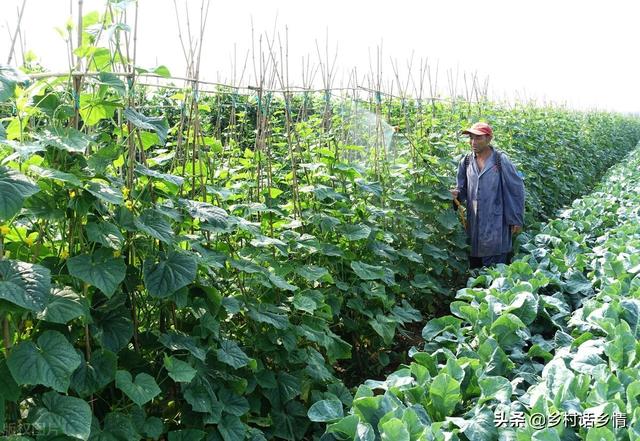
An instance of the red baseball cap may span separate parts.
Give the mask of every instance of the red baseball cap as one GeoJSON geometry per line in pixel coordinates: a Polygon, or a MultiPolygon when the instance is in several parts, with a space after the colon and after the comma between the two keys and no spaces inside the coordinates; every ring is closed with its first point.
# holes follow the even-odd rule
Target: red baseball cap
{"type": "Polygon", "coordinates": [[[493,130],[489,124],[481,122],[479,122],[474,124],[469,128],[463,131],[463,134],[486,135],[493,136],[493,130]]]}

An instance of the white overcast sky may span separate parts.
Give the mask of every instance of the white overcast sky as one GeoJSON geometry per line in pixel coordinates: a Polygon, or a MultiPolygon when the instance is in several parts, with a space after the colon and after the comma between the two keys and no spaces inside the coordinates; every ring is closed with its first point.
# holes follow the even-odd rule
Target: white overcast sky
{"type": "MultiPolygon", "coordinates": [[[[327,33],[332,55],[337,45],[337,77],[335,86],[346,85],[346,78],[355,66],[361,75],[369,71],[371,54],[382,48],[383,75],[390,79],[394,76],[389,59],[395,59],[404,72],[413,53],[415,77],[420,59],[428,59],[433,71],[439,66],[439,94],[448,94],[446,70],[461,72],[458,92],[463,92],[462,71],[489,77],[490,90],[495,98],[535,98],[541,103],[549,101],[583,109],[594,108],[624,112],[640,112],[640,23],[640,1],[634,0],[475,0],[371,0],[367,1],[327,0],[311,2],[297,0],[211,0],[202,56],[201,79],[223,81],[231,79],[231,57],[235,47],[240,60],[250,48],[252,20],[256,36],[264,32],[271,35],[274,28],[284,37],[285,25],[288,30],[292,85],[302,85],[301,81],[295,77],[303,56],[309,56],[313,63],[317,63],[316,40],[323,47],[327,33]]],[[[184,60],[179,42],[173,0],[139,0],[138,64],[147,68],[164,63],[176,77],[184,74],[184,60]]],[[[54,26],[63,26],[70,15],[70,7],[77,11],[78,0],[27,0],[23,24],[26,40],[25,48],[34,51],[49,70],[58,71],[66,69],[65,44],[54,30],[54,26]]],[[[10,44],[10,34],[17,22],[17,9],[23,0],[0,0],[0,63],[6,62],[10,44]]],[[[103,10],[104,0],[84,0],[84,11],[103,10]]],[[[201,0],[188,0],[192,21],[197,20],[201,0]]],[[[186,0],[176,0],[183,20],[186,0]]]]}

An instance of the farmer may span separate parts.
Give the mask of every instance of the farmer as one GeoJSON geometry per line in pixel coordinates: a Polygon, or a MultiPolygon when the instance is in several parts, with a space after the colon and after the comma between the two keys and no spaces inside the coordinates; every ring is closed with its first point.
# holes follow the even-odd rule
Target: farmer
{"type": "Polygon", "coordinates": [[[505,154],[495,149],[491,144],[493,133],[492,129],[488,124],[480,122],[474,124],[462,133],[469,136],[472,153],[467,154],[459,163],[457,175],[457,185],[451,192],[454,201],[466,202],[467,216],[466,230],[470,239],[471,249],[469,261],[471,269],[501,263],[508,263],[508,256],[512,248],[512,235],[520,232],[523,226],[525,193],[523,180],[505,154]]]}

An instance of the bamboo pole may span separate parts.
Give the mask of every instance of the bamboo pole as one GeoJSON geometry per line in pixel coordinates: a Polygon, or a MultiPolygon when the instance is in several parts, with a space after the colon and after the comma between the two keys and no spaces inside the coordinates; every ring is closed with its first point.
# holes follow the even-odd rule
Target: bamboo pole
{"type": "MultiPolygon", "coordinates": [[[[292,182],[292,198],[294,219],[301,217],[301,213],[298,189],[297,164],[293,146],[293,119],[291,113],[291,92],[283,92],[283,96],[285,112],[285,128],[289,158],[291,164],[292,182]]],[[[288,28],[285,28],[285,37],[284,50],[280,40],[280,65],[281,73],[276,68],[276,74],[280,82],[282,88],[284,89],[288,83],[289,75],[288,32],[288,28]]],[[[272,56],[275,55],[272,50],[272,56]]]]}
{"type": "MultiPolygon", "coordinates": [[[[72,77],[73,83],[74,115],[72,121],[72,125],[75,129],[79,128],[80,115],[79,114],[79,97],[82,85],[83,76],[76,76],[72,77]]],[[[77,40],[77,47],[80,48],[82,44],[82,38],[83,18],[82,14],[83,8],[83,0],[78,0],[78,9],[77,40]]],[[[75,71],[81,71],[82,56],[78,53],[76,60],[75,71]]]]}
{"type": "Polygon", "coordinates": [[[26,4],[27,0],[23,0],[22,5],[19,11],[18,15],[18,19],[14,33],[14,34],[11,40],[11,44],[7,61],[8,66],[11,62],[14,54],[15,48],[15,44],[20,33],[21,24],[26,4]]]}

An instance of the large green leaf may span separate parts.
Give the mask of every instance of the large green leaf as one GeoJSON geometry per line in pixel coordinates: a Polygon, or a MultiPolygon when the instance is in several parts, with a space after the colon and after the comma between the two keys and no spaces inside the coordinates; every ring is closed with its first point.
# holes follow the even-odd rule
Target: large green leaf
{"type": "Polygon", "coordinates": [[[163,214],[156,210],[148,209],[143,211],[140,215],[134,219],[135,226],[141,231],[149,235],[154,238],[166,243],[171,244],[174,238],[174,234],[171,226],[163,214]]]}
{"type": "Polygon", "coordinates": [[[196,377],[193,381],[186,386],[183,394],[185,399],[195,412],[208,413],[219,421],[222,414],[222,405],[218,400],[210,384],[206,380],[202,380],[200,377],[196,377]]]}
{"type": "Polygon", "coordinates": [[[15,68],[4,64],[0,64],[0,103],[13,98],[15,91],[16,85],[25,85],[29,80],[27,76],[15,68]]]}
{"type": "Polygon", "coordinates": [[[427,288],[432,291],[437,293],[446,294],[447,290],[441,286],[435,278],[427,274],[416,274],[413,280],[410,282],[412,286],[421,289],[427,288]]]}
{"type": "Polygon", "coordinates": [[[176,251],[171,251],[166,258],[160,259],[157,263],[150,260],[145,260],[143,267],[143,273],[146,288],[153,297],[165,298],[194,281],[197,271],[197,263],[195,257],[176,251]]]}
{"type": "Polygon", "coordinates": [[[107,170],[111,165],[121,154],[121,149],[119,145],[114,143],[115,144],[109,144],[101,148],[97,149],[97,151],[87,158],[87,163],[90,169],[98,174],[105,174],[107,170]]]}
{"type": "Polygon", "coordinates": [[[272,409],[271,415],[272,421],[273,437],[288,440],[300,440],[304,438],[310,423],[306,414],[306,409],[299,401],[291,401],[282,408],[278,408],[272,409]]]}
{"type": "Polygon", "coordinates": [[[111,73],[107,72],[100,72],[98,76],[99,82],[102,85],[108,86],[113,88],[120,96],[124,96],[126,92],[126,87],[123,81],[115,75],[111,73]]]}
{"type": "Polygon", "coordinates": [[[3,356],[0,356],[0,400],[3,399],[9,401],[18,401],[20,394],[20,389],[18,385],[11,374],[6,361],[3,356]]]}
{"type": "Polygon", "coordinates": [[[404,257],[413,262],[423,264],[424,260],[422,256],[414,251],[407,249],[402,249],[397,253],[404,257]]]}
{"type": "Polygon", "coordinates": [[[281,400],[284,402],[288,402],[297,396],[301,394],[301,383],[300,379],[288,373],[284,372],[279,372],[277,375],[277,382],[281,400]]]}
{"type": "Polygon", "coordinates": [[[600,356],[604,351],[604,345],[602,340],[598,339],[588,340],[579,346],[578,350],[571,360],[570,363],[571,368],[580,373],[593,375],[599,371],[599,366],[604,368],[606,363],[600,356]]]}
{"type": "Polygon", "coordinates": [[[7,220],[13,217],[21,208],[25,199],[39,191],[39,188],[30,180],[25,176],[14,170],[4,166],[0,166],[0,220],[7,220]]]}
{"type": "Polygon", "coordinates": [[[617,370],[621,368],[630,367],[630,363],[633,363],[636,357],[636,352],[637,340],[631,333],[628,324],[623,321],[615,329],[615,338],[606,344],[605,349],[605,353],[609,358],[610,364],[612,370],[617,370]]]}
{"type": "Polygon", "coordinates": [[[575,294],[581,292],[588,293],[592,291],[592,285],[590,281],[580,272],[575,271],[570,274],[565,284],[565,289],[571,294],[575,294]]]}
{"type": "Polygon", "coordinates": [[[510,349],[519,344],[523,344],[523,340],[518,331],[526,326],[518,317],[512,314],[507,313],[500,316],[491,326],[491,331],[500,345],[504,349],[510,349]]]}
{"type": "Polygon", "coordinates": [[[287,329],[290,324],[285,311],[273,305],[266,304],[262,304],[255,308],[250,308],[248,314],[252,319],[262,323],[270,324],[278,329],[287,329]]]}
{"type": "Polygon", "coordinates": [[[221,208],[208,203],[184,199],[180,199],[180,203],[187,210],[191,217],[200,219],[210,224],[216,228],[225,229],[228,227],[229,221],[229,215],[225,210],[221,208]]]}
{"type": "Polygon", "coordinates": [[[374,319],[372,319],[368,322],[375,331],[382,337],[385,344],[391,344],[396,331],[397,321],[393,319],[382,314],[378,314],[374,319]]]}
{"type": "Polygon", "coordinates": [[[124,280],[126,273],[126,266],[122,257],[113,257],[113,251],[107,248],[101,248],[90,254],[84,254],[70,258],[67,262],[67,266],[69,273],[85,282],[98,288],[107,296],[112,296],[120,283],[124,280]]]}
{"type": "Polygon", "coordinates": [[[60,392],[66,392],[69,386],[72,373],[81,364],[81,359],[67,339],[60,333],[56,331],[46,331],[37,338],[37,345],[31,341],[24,341],[18,344],[11,352],[8,358],[7,363],[12,374],[17,383],[23,385],[44,385],[52,388],[60,392]]]}
{"type": "MultiPolygon", "coordinates": [[[[359,179],[355,181],[358,187],[358,188],[364,191],[375,195],[381,198],[383,191],[383,187],[380,182],[368,182],[363,179],[359,179]]],[[[353,169],[352,165],[347,167],[350,169],[353,169]]]]}
{"type": "Polygon", "coordinates": [[[460,389],[460,383],[449,375],[444,373],[440,373],[434,378],[429,389],[429,394],[435,414],[434,416],[437,421],[442,421],[445,417],[450,416],[461,398],[460,389]]]}
{"type": "Polygon", "coordinates": [[[157,75],[163,78],[170,78],[171,76],[170,70],[164,65],[159,65],[155,67],[150,69],[149,68],[149,72],[157,75]]]}
{"type": "Polygon", "coordinates": [[[334,227],[335,227],[341,223],[341,220],[337,218],[320,213],[313,217],[313,222],[318,225],[323,232],[328,232],[333,231],[334,227]]]}
{"type": "Polygon", "coordinates": [[[334,421],[343,417],[343,405],[339,400],[331,399],[321,400],[314,403],[309,409],[307,414],[310,420],[316,422],[329,422],[334,421]]]}
{"type": "Polygon", "coordinates": [[[192,249],[197,252],[199,256],[197,256],[199,263],[210,267],[216,269],[220,269],[224,267],[228,257],[225,253],[209,249],[197,243],[192,243],[192,249]]]}
{"type": "Polygon", "coordinates": [[[425,432],[425,426],[422,419],[418,416],[418,412],[420,412],[421,416],[424,416],[421,409],[417,407],[413,408],[410,407],[404,411],[402,417],[402,421],[404,425],[407,429],[409,433],[411,439],[416,440],[420,438],[425,432]]]}
{"type": "Polygon", "coordinates": [[[371,265],[358,261],[352,261],[350,265],[359,278],[366,280],[382,280],[385,276],[384,267],[371,265]]]}
{"type": "Polygon", "coordinates": [[[531,324],[536,318],[538,311],[538,298],[529,292],[518,293],[505,312],[509,312],[520,318],[525,325],[531,324]]]}
{"type": "Polygon", "coordinates": [[[371,232],[371,228],[365,224],[361,224],[353,225],[349,224],[342,227],[342,234],[350,241],[355,241],[368,238],[371,232]]]}
{"type": "Polygon", "coordinates": [[[316,281],[330,274],[326,268],[313,265],[305,265],[296,268],[296,272],[305,279],[310,282],[316,281]]]}
{"type": "Polygon", "coordinates": [[[346,406],[351,406],[353,401],[353,397],[350,391],[344,384],[340,383],[334,383],[327,386],[327,391],[332,394],[342,402],[346,406]]]}
{"type": "Polygon", "coordinates": [[[456,333],[460,328],[462,321],[455,317],[449,315],[442,317],[432,319],[426,324],[422,331],[422,336],[425,341],[429,342],[437,337],[437,336],[446,332],[456,333]]]}
{"type": "Polygon", "coordinates": [[[183,382],[188,383],[192,381],[195,376],[197,372],[191,365],[175,357],[169,357],[165,355],[164,362],[164,366],[168,373],[171,378],[176,382],[183,382]]]}
{"type": "Polygon", "coordinates": [[[592,428],[588,429],[587,435],[586,437],[586,441],[614,441],[617,439],[614,433],[609,429],[605,427],[599,427],[597,428],[592,428]]]}
{"type": "Polygon", "coordinates": [[[293,299],[293,305],[296,309],[301,310],[307,312],[311,314],[324,302],[324,298],[319,291],[311,290],[312,291],[306,290],[308,291],[303,291],[296,294],[293,299]]]}
{"type": "Polygon", "coordinates": [[[235,341],[229,340],[225,340],[221,342],[220,347],[217,351],[217,356],[220,361],[229,365],[236,369],[246,366],[250,360],[250,359],[238,345],[235,341]]]}
{"type": "Polygon", "coordinates": [[[331,380],[332,376],[331,372],[327,368],[327,364],[323,356],[317,351],[311,348],[307,348],[307,365],[304,370],[312,378],[319,381],[326,381],[331,380]]]}
{"type": "Polygon", "coordinates": [[[106,184],[100,181],[91,181],[85,188],[88,192],[104,202],[116,205],[124,205],[124,200],[123,196],[121,192],[106,184]]]}
{"type": "Polygon", "coordinates": [[[82,397],[87,397],[101,390],[115,379],[117,364],[117,357],[112,351],[101,349],[96,351],[92,352],[90,362],[84,360],[78,368],[74,372],[71,379],[71,388],[77,392],[82,397]]]}
{"type": "Polygon", "coordinates": [[[430,244],[425,244],[423,247],[422,252],[428,256],[438,260],[445,260],[449,258],[449,257],[446,251],[441,249],[434,245],[430,244]]]}
{"type": "Polygon", "coordinates": [[[337,192],[330,187],[323,185],[319,184],[314,187],[313,186],[305,187],[301,188],[301,191],[306,192],[310,191],[314,193],[318,200],[322,201],[326,199],[330,199],[334,201],[345,200],[345,196],[337,192]]]}
{"type": "Polygon", "coordinates": [[[502,438],[498,438],[499,432],[496,426],[494,414],[489,408],[483,407],[479,409],[476,407],[476,413],[471,420],[466,422],[466,424],[463,428],[462,431],[469,441],[490,441],[498,439],[502,441],[507,441],[508,439],[503,440],[502,438]]]}
{"type": "Polygon", "coordinates": [[[236,394],[228,389],[224,388],[219,392],[219,398],[225,412],[236,416],[240,417],[247,413],[251,409],[248,400],[243,396],[236,394]]]}
{"type": "Polygon", "coordinates": [[[136,127],[143,130],[150,130],[155,132],[159,137],[162,144],[166,142],[169,127],[165,117],[149,117],[131,108],[127,108],[123,113],[124,117],[136,127]]]}
{"type": "Polygon", "coordinates": [[[359,421],[359,417],[356,415],[350,415],[345,417],[334,423],[327,426],[327,433],[336,433],[339,438],[337,439],[354,439],[356,435],[359,421]]]}
{"type": "Polygon", "coordinates": [[[92,93],[81,93],[79,99],[79,112],[85,126],[93,126],[105,119],[112,118],[119,104],[116,102],[110,101],[92,93]]]}
{"type": "Polygon", "coordinates": [[[267,248],[265,247],[275,246],[284,253],[283,249],[286,250],[286,244],[278,239],[262,235],[257,235],[257,237],[251,240],[250,243],[252,246],[256,247],[267,248]]]}
{"type": "Polygon", "coordinates": [[[160,343],[169,349],[173,351],[186,350],[198,359],[204,362],[205,361],[208,348],[200,346],[194,337],[173,332],[166,334],[162,334],[159,338],[160,343]]]}
{"type": "Polygon", "coordinates": [[[113,224],[106,222],[95,223],[91,222],[86,225],[86,229],[89,240],[93,242],[99,243],[107,247],[118,250],[122,249],[125,240],[119,229],[113,224]]]}
{"type": "Polygon", "coordinates": [[[82,181],[75,175],[70,173],[66,173],[58,170],[47,168],[40,167],[32,164],[29,168],[31,171],[41,177],[58,181],[70,184],[76,187],[82,187],[82,181]]]}
{"type": "Polygon", "coordinates": [[[88,403],[81,399],[62,395],[51,391],[43,394],[42,399],[43,406],[36,409],[33,416],[33,426],[39,431],[43,432],[48,435],[63,434],[73,438],[84,440],[88,440],[91,430],[92,413],[88,403]]]}
{"type": "Polygon", "coordinates": [[[257,273],[261,273],[265,274],[267,273],[266,269],[247,259],[242,258],[230,260],[231,267],[244,272],[251,274],[257,273]]]}
{"type": "Polygon", "coordinates": [[[65,287],[61,289],[58,288],[52,289],[47,306],[39,316],[43,320],[54,323],[65,324],[74,319],[81,317],[89,317],[89,306],[87,301],[69,287],[65,287]]]}
{"type": "Polygon", "coordinates": [[[406,300],[402,300],[402,304],[394,306],[392,310],[392,314],[395,319],[403,323],[416,322],[421,321],[422,317],[419,311],[411,306],[406,300]]]}
{"type": "MultiPolygon", "coordinates": [[[[36,153],[45,151],[46,149],[44,146],[36,142],[30,143],[22,143],[14,141],[7,140],[3,140],[1,144],[5,144],[12,148],[19,156],[21,159],[25,160],[29,159],[32,155],[36,153]]],[[[1,135],[0,139],[2,139],[1,135]]]]}
{"type": "Polygon", "coordinates": [[[245,435],[247,430],[247,426],[241,421],[239,417],[232,415],[224,415],[218,427],[218,429],[224,441],[241,441],[245,440],[245,435]]]}
{"type": "Polygon", "coordinates": [[[164,422],[158,417],[148,417],[145,422],[142,429],[142,433],[149,438],[151,438],[154,440],[159,440],[162,435],[165,431],[164,422]]]}
{"type": "Polygon", "coordinates": [[[80,131],[70,127],[68,128],[64,128],[50,127],[37,135],[43,144],[72,153],[84,153],[92,142],[90,137],[80,131]]]}
{"type": "MultiPolygon", "coordinates": [[[[100,340],[102,346],[107,349],[116,353],[126,346],[129,342],[133,334],[133,324],[131,318],[131,312],[123,303],[116,306],[108,305],[103,308],[99,308],[92,313],[94,324],[91,328],[96,337],[100,340]]],[[[122,301],[122,296],[111,298],[114,300],[122,301]]]]}
{"type": "Polygon", "coordinates": [[[386,413],[386,409],[381,404],[384,396],[380,395],[378,396],[366,396],[356,398],[353,403],[353,413],[359,416],[362,422],[366,422],[377,427],[381,417],[386,413]]]}
{"type": "Polygon", "coordinates": [[[276,287],[282,290],[290,291],[294,291],[298,290],[298,287],[289,283],[283,278],[275,274],[271,273],[269,273],[268,277],[270,282],[276,287]]]}
{"type": "MultiPolygon", "coordinates": [[[[98,441],[137,441],[141,439],[141,437],[133,422],[133,418],[120,412],[114,411],[106,415],[103,426],[104,428],[98,441]]],[[[97,431],[96,424],[92,428],[91,440],[94,441],[94,435],[97,431]]],[[[134,406],[134,412],[136,410],[134,406]]]]}
{"type": "Polygon", "coordinates": [[[459,222],[458,218],[456,214],[453,210],[447,210],[442,212],[436,217],[436,221],[443,227],[447,230],[451,230],[457,227],[459,222]]]}
{"type": "MultiPolygon", "coordinates": [[[[632,331],[636,336],[640,337],[640,300],[634,299],[626,299],[619,302],[622,309],[621,316],[629,325],[632,331]]],[[[637,274],[631,282],[629,291],[632,293],[640,288],[640,274],[637,274]]]]}
{"type": "Polygon", "coordinates": [[[115,377],[115,383],[117,388],[121,390],[135,403],[140,406],[142,406],[157,396],[161,391],[153,377],[146,373],[141,373],[136,376],[135,381],[132,381],[132,377],[129,372],[122,370],[117,370],[115,377]]]}
{"type": "Polygon", "coordinates": [[[380,425],[380,433],[382,441],[410,441],[410,435],[407,429],[401,420],[397,418],[392,418],[385,422],[380,425]]]}
{"type": "Polygon", "coordinates": [[[184,178],[179,176],[159,172],[148,168],[139,164],[136,164],[135,170],[137,174],[162,180],[166,183],[171,185],[177,187],[181,186],[184,182],[184,178]]]}
{"type": "Polygon", "coordinates": [[[546,364],[543,370],[542,376],[544,380],[546,388],[552,397],[556,394],[568,384],[572,381],[575,375],[571,370],[567,368],[564,361],[560,358],[554,358],[553,360],[546,364]]]}
{"type": "Polygon", "coordinates": [[[482,393],[478,404],[481,404],[492,399],[498,400],[499,402],[507,404],[510,400],[513,390],[512,385],[507,378],[496,376],[494,377],[484,377],[478,381],[482,393]]]}
{"type": "Polygon", "coordinates": [[[42,312],[45,308],[48,301],[50,289],[51,277],[49,269],[43,267],[39,265],[13,260],[0,260],[0,298],[27,309],[37,312],[42,312]]]}

